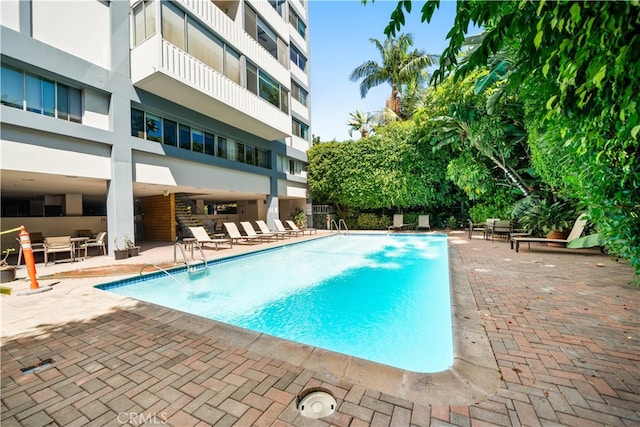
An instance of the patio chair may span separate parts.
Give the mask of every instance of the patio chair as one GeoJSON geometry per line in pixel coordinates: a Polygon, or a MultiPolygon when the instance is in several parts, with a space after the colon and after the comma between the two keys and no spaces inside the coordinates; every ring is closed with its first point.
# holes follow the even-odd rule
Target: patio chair
{"type": "Polygon", "coordinates": [[[585,218],[584,220],[585,214],[581,214],[577,219],[574,224],[570,233],[566,239],[553,239],[549,238],[527,237],[514,237],[511,241],[511,248],[513,249],[515,244],[515,251],[518,252],[520,243],[528,243],[529,249],[530,251],[530,242],[549,243],[562,243],[567,244],[580,237],[582,234],[586,226],[587,221],[585,218]]]}
{"type": "Polygon", "coordinates": [[[402,230],[404,226],[403,219],[403,214],[394,214],[393,219],[393,224],[388,227],[388,231],[395,230],[402,230]]]}
{"type": "Polygon", "coordinates": [[[204,227],[188,227],[193,237],[195,238],[199,245],[213,244],[216,251],[218,250],[218,244],[228,244],[232,249],[232,240],[225,238],[211,238],[208,233],[204,227]]]}
{"type": "Polygon", "coordinates": [[[418,224],[416,228],[418,230],[423,229],[427,229],[431,232],[430,221],[430,216],[428,215],[419,215],[418,220],[418,224]]]}
{"type": "Polygon", "coordinates": [[[302,228],[298,228],[295,223],[291,220],[286,220],[287,225],[289,226],[291,230],[293,230],[297,232],[302,232],[302,234],[303,234],[308,231],[310,235],[312,234],[316,234],[317,230],[314,228],[308,228],[306,227],[302,228]]]}
{"type": "Polygon", "coordinates": [[[56,236],[54,237],[48,237],[44,238],[44,249],[45,267],[49,261],[49,255],[52,254],[54,255],[54,263],[56,262],[55,257],[55,253],[65,252],[69,252],[71,257],[67,259],[75,262],[75,246],[71,240],[71,236],[56,236]]]}
{"type": "Polygon", "coordinates": [[[249,221],[242,221],[241,224],[247,236],[253,238],[269,241],[273,238],[277,240],[277,235],[270,233],[265,234],[265,233],[258,234],[255,230],[252,225],[249,221]]]}
{"type": "Polygon", "coordinates": [[[492,242],[495,236],[501,236],[508,239],[512,231],[511,221],[507,220],[495,220],[490,228],[490,237],[492,242]]]}
{"type": "Polygon", "coordinates": [[[257,224],[259,229],[259,233],[266,234],[273,234],[277,236],[277,237],[284,238],[284,237],[289,235],[289,233],[285,231],[276,231],[270,230],[265,221],[261,220],[257,220],[256,223],[257,224]]]}
{"type": "Polygon", "coordinates": [[[97,234],[96,238],[90,239],[85,242],[81,244],[80,249],[85,249],[85,254],[89,253],[86,251],[91,247],[97,247],[101,249],[102,255],[106,255],[106,240],[107,232],[101,232],[97,234]]]}
{"type": "Polygon", "coordinates": [[[254,237],[248,236],[243,236],[240,232],[235,223],[231,222],[231,223],[227,222],[222,224],[223,225],[232,242],[234,241],[238,243],[242,240],[250,244],[257,240],[262,240],[258,236],[254,237]]]}
{"type": "Polygon", "coordinates": [[[286,233],[291,236],[291,235],[296,236],[305,234],[304,233],[304,232],[300,230],[288,229],[285,228],[281,220],[277,219],[273,219],[274,223],[276,227],[277,231],[281,231],[286,233]]]}

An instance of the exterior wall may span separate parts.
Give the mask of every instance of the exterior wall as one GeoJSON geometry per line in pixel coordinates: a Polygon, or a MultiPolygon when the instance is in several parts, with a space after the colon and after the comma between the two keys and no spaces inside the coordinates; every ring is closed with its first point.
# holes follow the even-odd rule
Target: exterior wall
{"type": "Polygon", "coordinates": [[[167,196],[155,196],[145,197],[141,199],[140,203],[143,216],[145,234],[143,239],[151,241],[176,241],[175,210],[175,198],[172,193],[167,196]]]}

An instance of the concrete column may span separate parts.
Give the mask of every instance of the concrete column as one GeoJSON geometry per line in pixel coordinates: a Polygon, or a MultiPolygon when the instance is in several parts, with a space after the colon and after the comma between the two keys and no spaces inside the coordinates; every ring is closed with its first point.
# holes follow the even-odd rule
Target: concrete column
{"type": "Polygon", "coordinates": [[[274,230],[275,226],[274,219],[279,219],[279,206],[278,191],[277,178],[272,176],[271,179],[271,192],[267,195],[266,200],[266,221],[270,229],[274,230]]]}

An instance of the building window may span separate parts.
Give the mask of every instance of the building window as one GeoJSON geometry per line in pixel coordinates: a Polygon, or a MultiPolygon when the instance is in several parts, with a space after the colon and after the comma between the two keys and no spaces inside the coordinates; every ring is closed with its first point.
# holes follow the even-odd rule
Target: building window
{"type": "Polygon", "coordinates": [[[183,12],[175,10],[173,7],[169,7],[166,3],[162,3],[162,18],[161,23],[162,33],[162,37],[166,40],[182,50],[186,51],[185,20],[185,16],[183,12]]]}
{"type": "Polygon", "coordinates": [[[138,109],[132,108],[131,111],[131,136],[141,138],[145,138],[145,125],[144,112],[138,109]]]}
{"type": "Polygon", "coordinates": [[[291,96],[299,102],[306,107],[308,107],[308,92],[294,81],[292,79],[291,84],[291,96]]]}
{"type": "Polygon", "coordinates": [[[2,66],[0,76],[2,93],[0,97],[1,104],[31,112],[78,123],[82,122],[83,109],[82,100],[82,90],[59,83],[9,67],[2,66]]]}
{"type": "Polygon", "coordinates": [[[163,126],[163,143],[167,145],[173,146],[177,146],[177,122],[167,119],[162,120],[163,126]]]}
{"type": "Polygon", "coordinates": [[[259,89],[259,96],[280,109],[280,87],[278,83],[265,73],[261,70],[259,70],[259,81],[258,85],[259,89]]]}
{"type": "Polygon", "coordinates": [[[291,61],[295,64],[302,70],[306,72],[306,64],[307,60],[305,56],[300,53],[298,49],[291,45],[290,48],[290,57],[291,61]]]}
{"type": "Polygon", "coordinates": [[[217,136],[217,142],[214,134],[165,118],[131,107],[131,135],[137,137],[166,144],[206,155],[219,157],[234,161],[253,165],[269,169],[269,151],[229,139],[222,136],[217,136]]]}
{"type": "Polygon", "coordinates": [[[155,8],[154,0],[145,0],[133,9],[134,25],[134,46],[138,45],[151,36],[156,33],[155,8]]]}
{"type": "Polygon", "coordinates": [[[215,156],[215,138],[213,134],[207,133],[205,131],[204,138],[205,144],[204,146],[205,154],[212,156],[215,156]]]}
{"type": "Polygon", "coordinates": [[[302,175],[303,169],[303,162],[283,156],[277,155],[277,171],[289,174],[298,176],[302,175]]]}
{"type": "Polygon", "coordinates": [[[161,118],[155,115],[147,113],[146,116],[146,129],[147,139],[153,141],[158,142],[162,142],[162,133],[161,122],[162,124],[161,118]]]}
{"type": "Polygon", "coordinates": [[[179,147],[183,149],[190,150],[191,150],[191,128],[188,126],[181,124],[179,126],[179,147]]]}
{"type": "Polygon", "coordinates": [[[303,38],[306,38],[306,25],[303,21],[296,13],[293,9],[294,8],[289,7],[289,21],[290,23],[297,31],[303,38]]]}
{"type": "Polygon", "coordinates": [[[308,140],[309,127],[305,124],[294,118],[292,120],[292,132],[293,134],[298,136],[303,139],[308,140]]]}
{"type": "Polygon", "coordinates": [[[269,2],[272,6],[282,18],[284,10],[283,5],[285,4],[285,0],[269,0],[269,2]]]}
{"type": "Polygon", "coordinates": [[[286,43],[279,38],[274,30],[260,18],[252,8],[245,4],[245,31],[274,57],[282,63],[285,55],[286,55],[286,43]]]}
{"type": "Polygon", "coordinates": [[[226,138],[218,136],[218,142],[217,147],[218,145],[217,156],[221,158],[228,158],[227,151],[227,142],[226,138]]]}
{"type": "Polygon", "coordinates": [[[199,130],[193,129],[192,130],[191,134],[192,144],[192,151],[200,153],[204,152],[203,151],[204,145],[203,132],[199,130]]]}

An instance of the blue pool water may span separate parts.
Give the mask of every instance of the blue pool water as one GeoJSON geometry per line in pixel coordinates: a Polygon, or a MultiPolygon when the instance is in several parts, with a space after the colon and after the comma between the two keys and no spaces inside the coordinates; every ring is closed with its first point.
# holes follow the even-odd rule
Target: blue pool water
{"type": "Polygon", "coordinates": [[[120,283],[100,285],[101,289],[290,340],[417,372],[437,372],[447,369],[453,362],[449,269],[446,235],[393,235],[332,236],[217,262],[202,273],[184,273],[156,278],[132,284],[120,283]]]}

